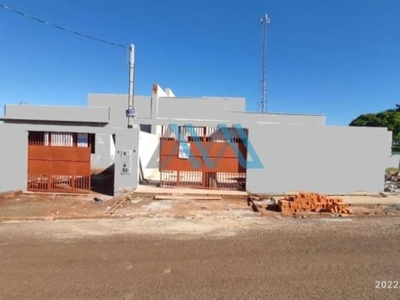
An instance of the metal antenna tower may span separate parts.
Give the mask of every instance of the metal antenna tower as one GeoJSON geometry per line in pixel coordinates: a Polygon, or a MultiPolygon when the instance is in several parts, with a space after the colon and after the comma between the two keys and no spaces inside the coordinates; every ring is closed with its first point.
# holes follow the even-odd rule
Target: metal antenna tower
{"type": "Polygon", "coordinates": [[[266,112],[267,96],[267,28],[270,21],[268,14],[267,14],[261,18],[262,32],[262,47],[261,68],[261,79],[260,83],[261,87],[260,104],[261,102],[261,112],[264,113],[266,112]]]}

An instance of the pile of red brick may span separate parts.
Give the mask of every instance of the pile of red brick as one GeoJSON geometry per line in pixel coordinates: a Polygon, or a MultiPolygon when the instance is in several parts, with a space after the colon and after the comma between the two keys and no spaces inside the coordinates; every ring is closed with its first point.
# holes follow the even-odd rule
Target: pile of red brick
{"type": "Polygon", "coordinates": [[[333,198],[325,196],[320,194],[312,193],[299,193],[299,194],[287,196],[283,199],[278,201],[278,205],[282,213],[312,212],[325,212],[343,214],[351,214],[350,210],[346,208],[345,204],[343,203],[342,199],[338,198],[333,198]]]}

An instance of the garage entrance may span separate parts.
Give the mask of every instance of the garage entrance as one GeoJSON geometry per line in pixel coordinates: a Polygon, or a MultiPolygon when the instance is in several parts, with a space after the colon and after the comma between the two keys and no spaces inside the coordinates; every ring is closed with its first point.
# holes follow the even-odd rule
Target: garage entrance
{"type": "Polygon", "coordinates": [[[70,133],[48,132],[36,132],[30,131],[28,137],[28,176],[27,191],[86,193],[90,191],[91,187],[90,177],[92,135],[87,133],[70,133]]]}
{"type": "Polygon", "coordinates": [[[170,125],[163,126],[160,139],[160,186],[174,186],[198,188],[219,189],[245,190],[246,176],[247,144],[248,130],[243,128],[227,127],[215,127],[183,126],[170,125]]]}

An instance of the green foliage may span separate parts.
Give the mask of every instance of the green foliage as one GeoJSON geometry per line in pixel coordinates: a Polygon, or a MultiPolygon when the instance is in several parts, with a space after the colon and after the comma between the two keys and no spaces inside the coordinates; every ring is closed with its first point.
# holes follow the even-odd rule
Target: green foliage
{"type": "Polygon", "coordinates": [[[386,168],[385,172],[387,173],[398,172],[399,172],[399,169],[397,168],[389,167],[391,168],[386,168]]]}
{"type": "Polygon", "coordinates": [[[393,148],[399,148],[400,151],[400,104],[396,104],[395,108],[386,110],[381,112],[375,113],[362,114],[351,122],[348,126],[376,127],[385,127],[393,133],[393,148]]]}

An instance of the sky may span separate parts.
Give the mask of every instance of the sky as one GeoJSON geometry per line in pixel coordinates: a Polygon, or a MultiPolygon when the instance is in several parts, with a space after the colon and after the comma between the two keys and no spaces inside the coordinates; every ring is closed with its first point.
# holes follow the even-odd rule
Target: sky
{"type": "MultiPolygon", "coordinates": [[[[164,88],[171,88],[178,97],[216,96],[246,97],[248,111],[260,111],[261,48],[262,38],[261,16],[268,14],[271,20],[268,27],[267,50],[267,112],[326,115],[327,125],[347,125],[360,114],[377,112],[393,107],[400,102],[400,1],[396,0],[268,0],[264,1],[246,0],[219,1],[213,0],[133,0],[77,0],[61,1],[39,0],[0,0],[2,4],[62,27],[105,40],[129,46],[132,42],[135,46],[135,95],[150,95],[152,84],[157,83],[164,88]]],[[[0,115],[5,104],[51,105],[86,106],[88,93],[128,93],[128,60],[126,51],[122,48],[72,34],[37,22],[0,8],[0,115]]]]}

